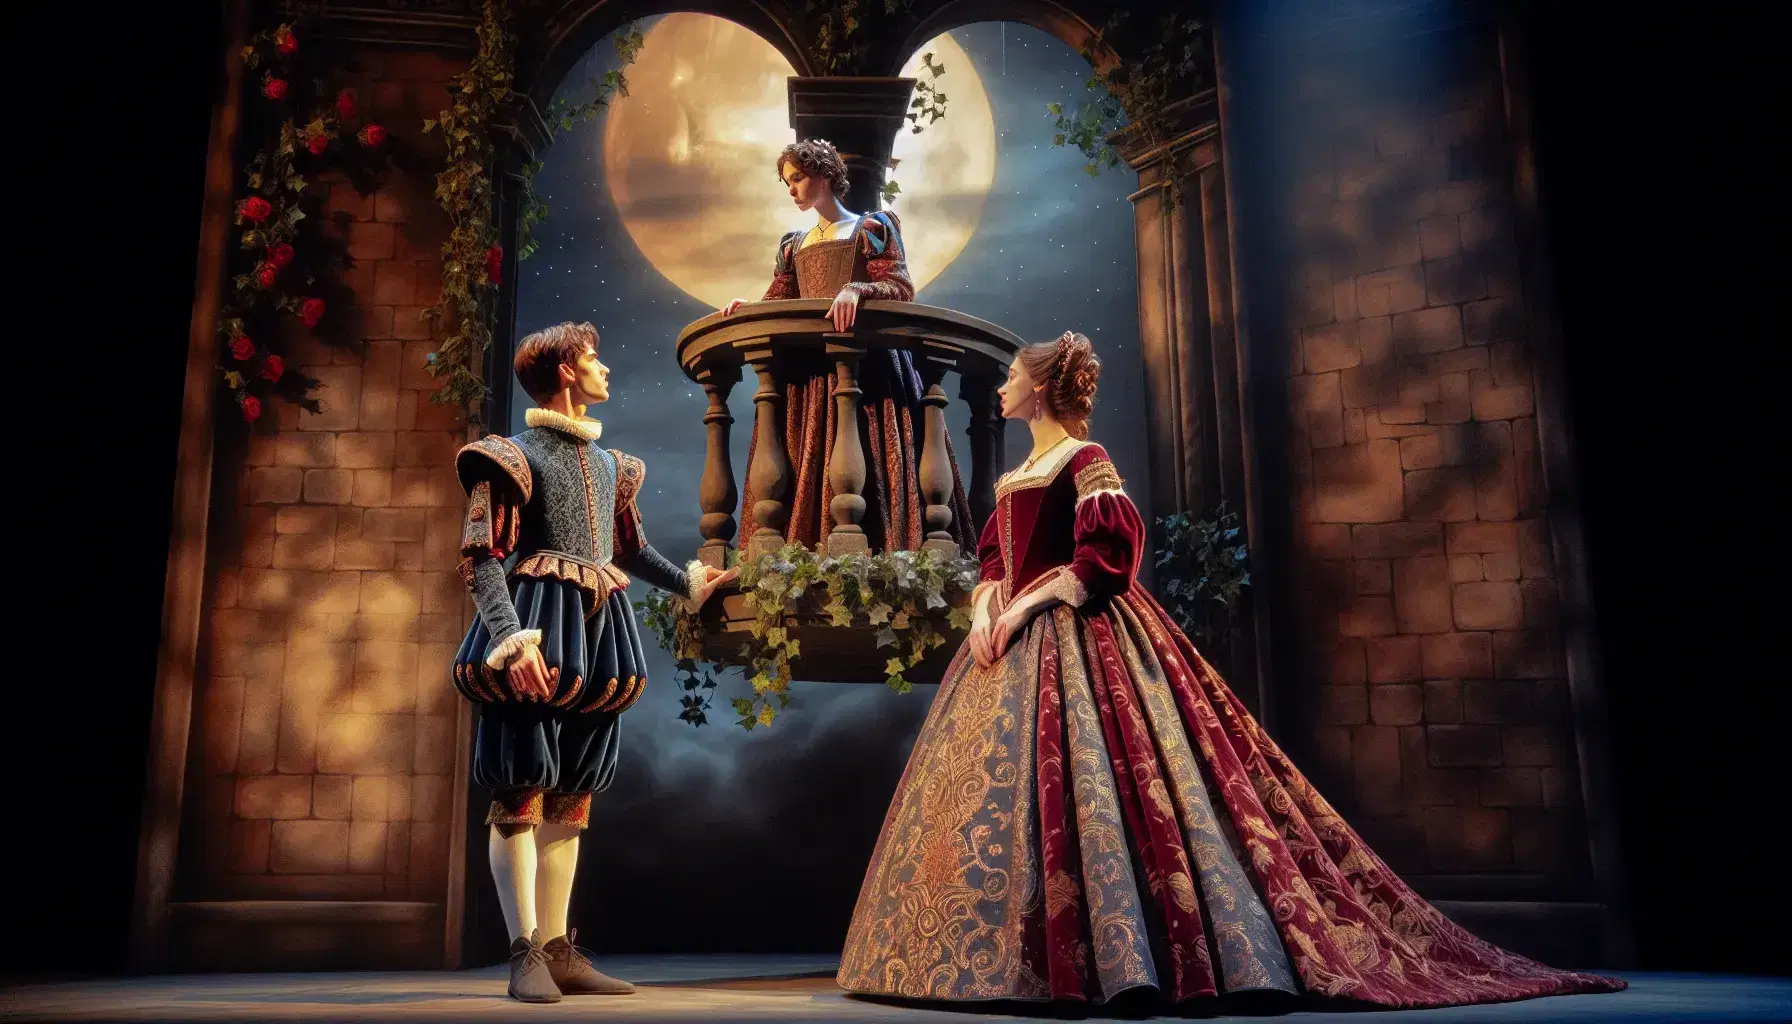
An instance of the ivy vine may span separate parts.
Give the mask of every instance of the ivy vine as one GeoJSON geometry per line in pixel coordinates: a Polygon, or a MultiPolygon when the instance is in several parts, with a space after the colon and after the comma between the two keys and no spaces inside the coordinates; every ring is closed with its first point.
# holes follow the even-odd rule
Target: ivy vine
{"type": "MultiPolygon", "coordinates": [[[[1095,72],[1084,82],[1088,97],[1067,112],[1060,102],[1046,104],[1047,114],[1054,119],[1053,146],[1075,146],[1087,159],[1083,169],[1091,176],[1118,165],[1122,159],[1109,140],[1114,133],[1130,125],[1150,149],[1168,144],[1176,128],[1167,108],[1196,91],[1203,83],[1205,74],[1201,55],[1205,44],[1204,23],[1181,10],[1164,12],[1154,30],[1142,30],[1120,9],[1086,41],[1080,50],[1095,72]],[[1103,70],[1096,55],[1107,44],[1119,53],[1136,55],[1122,58],[1103,70]]],[[[1171,174],[1168,183],[1170,204],[1174,204],[1181,196],[1180,176],[1171,174]]]]}
{"type": "MultiPolygon", "coordinates": [[[[947,639],[942,627],[962,631],[970,628],[969,597],[979,578],[978,562],[967,558],[948,559],[934,552],[901,550],[884,553],[828,556],[800,545],[788,545],[754,562],[741,562],[738,586],[754,616],[737,660],[725,667],[741,667],[752,693],[730,700],[743,729],[771,725],[788,702],[793,662],[801,658],[800,641],[791,635],[792,626],[875,627],[875,647],[892,649],[883,666],[886,686],[902,694],[913,688],[905,674],[947,639]]],[[[704,634],[700,619],[669,595],[656,592],[648,598],[643,620],[677,661],[679,686],[683,693],[680,718],[696,727],[706,723],[717,666],[700,666],[704,634]]]]}
{"type": "Polygon", "coordinates": [[[304,23],[287,22],[255,33],[238,54],[251,74],[253,95],[247,98],[244,133],[250,152],[244,164],[244,190],[233,212],[239,251],[233,262],[231,293],[220,312],[219,327],[224,343],[218,369],[244,420],[252,423],[263,414],[263,400],[275,395],[315,413],[321,408],[313,393],[318,381],[286,365],[282,350],[292,320],[329,345],[350,346],[342,311],[352,304],[341,274],[350,262],[341,238],[322,231],[328,186],[320,177],[330,171],[344,175],[362,196],[373,193],[390,164],[391,144],[382,125],[362,120],[355,92],[330,86],[337,56],[304,42],[304,23]]]}
{"type": "Polygon", "coordinates": [[[1166,608],[1184,633],[1210,643],[1228,635],[1243,589],[1250,584],[1249,558],[1237,515],[1223,502],[1203,518],[1196,519],[1183,512],[1158,519],[1164,542],[1157,552],[1158,585],[1166,608]]]}
{"type": "MultiPolygon", "coordinates": [[[[943,63],[936,63],[932,51],[922,54],[922,71],[926,77],[916,79],[915,93],[905,118],[909,122],[911,134],[919,134],[945,115],[948,95],[938,88],[938,79],[946,73],[943,63]]],[[[893,203],[901,193],[900,184],[893,178],[888,178],[879,191],[885,203],[893,203]]],[[[894,169],[897,162],[892,160],[889,168],[894,169]]]]}
{"type": "MultiPolygon", "coordinates": [[[[621,66],[606,72],[593,87],[591,95],[579,102],[557,97],[543,116],[549,131],[549,142],[561,131],[568,130],[578,123],[590,120],[607,108],[614,97],[628,97],[625,69],[634,63],[644,42],[643,34],[632,24],[625,30],[615,36],[614,43],[621,66]]],[[[527,259],[538,249],[532,233],[550,214],[549,205],[534,191],[533,182],[543,165],[538,158],[524,166],[522,174],[522,200],[518,233],[518,260],[527,259]]]]}
{"type": "Polygon", "coordinates": [[[492,129],[496,115],[513,99],[515,37],[510,27],[511,7],[507,0],[484,0],[477,32],[478,48],[469,66],[449,84],[450,106],[422,124],[424,133],[440,132],[447,147],[446,165],[437,177],[436,197],[453,227],[442,248],[443,270],[440,300],[420,314],[430,323],[440,344],[428,357],[428,372],[444,382],[431,397],[438,404],[461,404],[475,410],[487,391],[481,373],[484,354],[491,341],[496,289],[500,281],[502,257],[492,205],[492,179],[495,151],[492,129]]]}

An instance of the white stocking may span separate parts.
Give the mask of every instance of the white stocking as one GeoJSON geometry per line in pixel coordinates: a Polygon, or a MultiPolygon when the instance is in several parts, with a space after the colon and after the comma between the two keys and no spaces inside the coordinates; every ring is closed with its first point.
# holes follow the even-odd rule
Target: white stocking
{"type": "Polygon", "coordinates": [[[567,935],[570,900],[577,864],[580,828],[568,825],[544,824],[535,829],[536,859],[539,866],[536,878],[535,903],[539,916],[542,940],[547,941],[567,935]]]}
{"type": "MultiPolygon", "coordinates": [[[[489,831],[488,857],[510,939],[527,938],[537,930],[537,863],[536,828],[527,828],[507,838],[502,835],[495,825],[489,831]]],[[[563,925],[566,912],[562,909],[560,917],[563,925]]]]}

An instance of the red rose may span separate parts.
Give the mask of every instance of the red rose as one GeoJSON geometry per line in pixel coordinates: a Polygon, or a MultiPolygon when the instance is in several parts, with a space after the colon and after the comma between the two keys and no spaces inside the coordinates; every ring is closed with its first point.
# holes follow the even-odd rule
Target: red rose
{"type": "Polygon", "coordinates": [[[356,96],[352,90],[345,89],[340,91],[336,101],[336,109],[339,116],[345,119],[354,117],[356,110],[356,96]]]}
{"type": "Polygon", "coordinates": [[[495,286],[501,283],[503,248],[498,245],[492,245],[485,252],[485,272],[490,283],[495,286]]]}
{"type": "Polygon", "coordinates": [[[263,93],[267,98],[277,101],[281,100],[285,97],[288,87],[285,80],[277,78],[270,78],[264,84],[263,93]]]}
{"type": "Polygon", "coordinates": [[[243,398],[241,402],[241,411],[245,421],[254,422],[259,418],[262,412],[261,400],[251,395],[243,398]]]}
{"type": "Polygon", "coordinates": [[[278,274],[278,268],[270,263],[261,263],[257,269],[256,276],[258,284],[264,289],[272,288],[276,282],[278,274]]]}
{"type": "Polygon", "coordinates": [[[324,153],[328,147],[329,143],[328,135],[320,133],[311,137],[307,144],[308,151],[313,155],[320,155],[324,153]]]}
{"type": "Polygon", "coordinates": [[[276,383],[284,373],[283,359],[275,354],[269,354],[263,362],[260,374],[263,378],[276,383]]]}
{"type": "Polygon", "coordinates": [[[301,303],[299,314],[301,319],[307,327],[315,327],[321,320],[325,311],[325,301],[315,297],[306,299],[301,303]]]}
{"type": "Polygon", "coordinates": [[[245,200],[240,207],[242,215],[246,218],[256,223],[264,221],[272,212],[272,206],[268,201],[258,196],[252,196],[245,200]]]}
{"type": "Polygon", "coordinates": [[[299,45],[296,36],[288,29],[282,26],[276,33],[274,37],[275,47],[281,54],[288,55],[295,53],[299,45]]]}
{"type": "Polygon", "coordinates": [[[236,336],[230,343],[230,350],[233,357],[239,361],[247,361],[255,354],[255,346],[251,339],[245,336],[236,336]]]}
{"type": "Polygon", "coordinates": [[[363,127],[358,134],[358,138],[362,145],[371,148],[378,148],[386,138],[386,131],[381,125],[374,123],[363,127]]]}
{"type": "Polygon", "coordinates": [[[291,262],[294,256],[294,251],[292,245],[285,243],[277,243],[268,248],[268,261],[276,268],[283,268],[291,262]]]}

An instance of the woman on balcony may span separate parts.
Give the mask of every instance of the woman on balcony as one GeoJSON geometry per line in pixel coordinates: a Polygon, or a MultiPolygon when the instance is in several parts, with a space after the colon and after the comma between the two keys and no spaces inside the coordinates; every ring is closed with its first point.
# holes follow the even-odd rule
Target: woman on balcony
{"type": "Polygon", "coordinates": [[[997,509],[983,529],[973,629],[940,685],[889,810],[851,922],[837,982],[854,993],[939,1000],[1062,1000],[1103,1003],[1125,994],[1177,1003],[1241,992],[1310,994],[1398,1007],[1444,1006],[1623,988],[1620,981],[1548,968],[1478,940],[1420,898],[1386,866],[1289,761],[1136,578],[1146,529],[1103,447],[1086,440],[1100,366],[1085,336],[1071,333],[1021,351],[1000,394],[1002,414],[1028,422],[1034,441],[1031,457],[997,483],[997,509]]]}
{"type": "MultiPolygon", "coordinates": [[[[779,243],[773,279],[762,299],[833,298],[828,314],[836,331],[851,331],[863,300],[912,301],[914,294],[897,217],[887,210],[859,215],[840,205],[848,183],[845,163],[830,142],[817,139],[794,143],[783,150],[777,161],[778,174],[797,208],[818,215],[814,227],[785,234],[779,243]]],[[[917,481],[918,427],[921,420],[922,383],[909,353],[892,351],[868,355],[861,368],[864,450],[868,456],[864,531],[873,549],[919,549],[924,539],[923,500],[917,481]]],[[[826,473],[835,433],[832,368],[819,361],[786,367],[785,446],[794,477],[785,539],[812,547],[830,530],[833,492],[826,473]]],[[[954,475],[951,534],[964,550],[975,540],[970,510],[948,437],[947,452],[954,475]]],[[[735,299],[721,311],[731,315],[749,300],[735,299]]],[[[750,509],[743,504],[742,523],[750,523],[750,509]]]]}

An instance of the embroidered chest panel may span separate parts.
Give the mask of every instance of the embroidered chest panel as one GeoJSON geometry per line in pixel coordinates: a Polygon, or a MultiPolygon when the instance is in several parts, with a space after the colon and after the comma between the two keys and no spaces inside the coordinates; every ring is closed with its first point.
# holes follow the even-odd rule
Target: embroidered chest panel
{"type": "Polygon", "coordinates": [[[614,516],[618,471],[615,458],[594,442],[583,442],[550,430],[531,430],[518,437],[519,444],[527,453],[536,479],[535,498],[530,507],[534,514],[525,519],[524,549],[562,551],[602,566],[610,561],[614,545],[614,516]]]}

